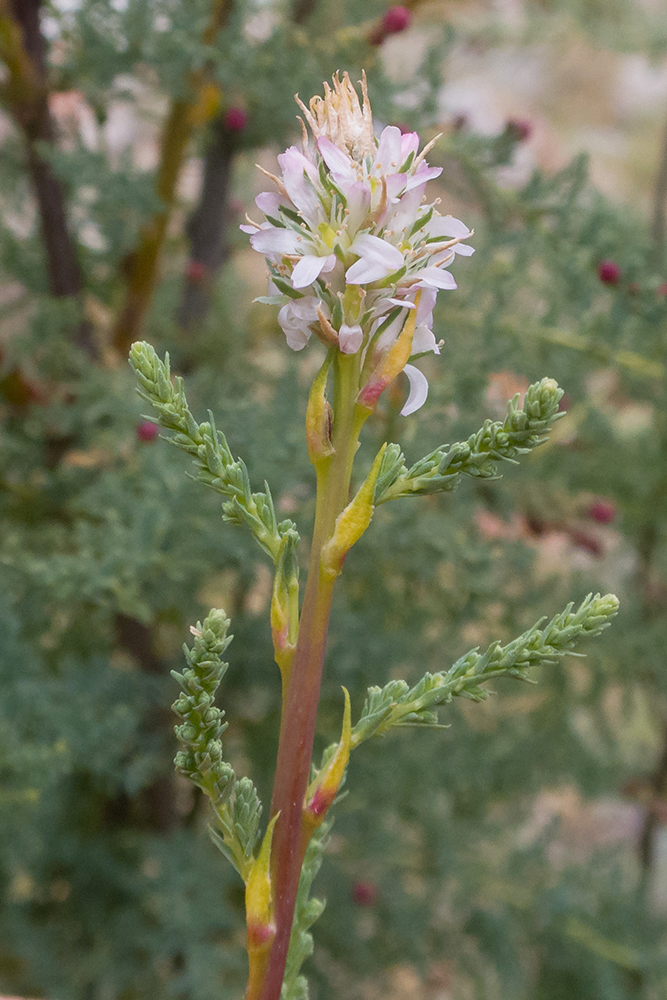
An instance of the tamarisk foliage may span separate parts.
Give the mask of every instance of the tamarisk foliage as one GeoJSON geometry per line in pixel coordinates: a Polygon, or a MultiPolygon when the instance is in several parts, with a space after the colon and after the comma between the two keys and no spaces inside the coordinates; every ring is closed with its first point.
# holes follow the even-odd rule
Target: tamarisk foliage
{"type": "Polygon", "coordinates": [[[214,705],[214,696],[229,666],[220,658],[233,637],[225,635],[230,622],[222,611],[212,609],[203,624],[199,622],[192,629],[195,640],[191,650],[183,646],[188,666],[182,673],[171,672],[184,691],[172,707],[183,721],[176,728],[176,736],[182,748],[176,755],[175,762],[178,771],[201,789],[209,798],[216,816],[217,827],[211,830],[213,840],[235,867],[243,879],[247,879],[252,864],[262,809],[255,787],[249,778],[237,778],[231,765],[224,761],[221,737],[228,725],[223,719],[225,712],[214,705]]]}
{"type": "Polygon", "coordinates": [[[389,445],[385,453],[376,487],[375,505],[403,496],[422,495],[453,491],[459,485],[461,475],[487,479],[497,477],[497,463],[502,461],[516,463],[517,457],[528,452],[546,441],[552,426],[563,415],[558,408],[563,392],[553,379],[546,378],[528,387],[521,407],[518,394],[509,402],[506,419],[501,422],[487,420],[481,429],[466,441],[440,447],[407,470],[404,457],[398,445],[389,445]]]}

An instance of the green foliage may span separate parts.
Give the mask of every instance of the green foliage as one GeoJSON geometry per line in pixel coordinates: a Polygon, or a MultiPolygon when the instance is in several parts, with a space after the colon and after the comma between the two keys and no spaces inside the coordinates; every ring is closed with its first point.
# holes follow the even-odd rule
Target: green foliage
{"type": "Polygon", "coordinates": [[[453,491],[459,483],[461,474],[487,479],[497,477],[497,461],[515,462],[518,455],[525,454],[546,441],[552,425],[562,414],[557,411],[563,392],[552,379],[546,378],[528,388],[520,408],[518,393],[508,404],[507,416],[503,422],[486,420],[483,427],[465,442],[442,446],[413,465],[409,470],[405,467],[403,454],[397,445],[390,445],[385,453],[376,487],[375,505],[403,496],[420,495],[453,491]]]}
{"type": "Polygon", "coordinates": [[[358,745],[373,735],[382,735],[393,727],[414,725],[432,727],[438,723],[437,708],[448,704],[455,695],[480,702],[488,698],[488,690],[479,686],[499,676],[528,681],[528,670],[535,665],[553,663],[555,659],[573,651],[580,639],[600,635],[618,611],[618,600],[614,595],[598,596],[588,596],[573,614],[571,604],[545,626],[540,622],[505,647],[496,641],[482,655],[475,649],[461,657],[446,673],[426,674],[418,684],[411,688],[403,681],[392,681],[383,688],[374,687],[369,690],[361,717],[353,731],[353,744],[358,745]]]}
{"type": "Polygon", "coordinates": [[[230,499],[223,505],[224,519],[237,524],[246,523],[262,548],[275,562],[279,561],[285,536],[289,535],[294,545],[298,540],[296,528],[291,520],[277,522],[273,501],[267,483],[265,493],[252,493],[247,469],[243,460],[234,460],[223,434],[216,429],[212,413],[209,422],[197,424],[190,411],[186,400],[182,378],[178,377],[171,383],[168,355],[164,363],[159,360],[153,348],[148,343],[133,344],[130,361],[139,378],[139,392],[142,397],[153,404],[158,411],[160,425],[175,432],[172,443],[194,457],[198,467],[198,479],[230,499]]]}
{"type": "MultiPolygon", "coordinates": [[[[644,218],[593,190],[584,157],[507,187],[498,168],[515,161],[516,137],[479,135],[469,129],[447,132],[430,157],[445,168],[447,207],[475,225],[476,256],[460,263],[459,291],[442,299],[433,329],[447,340],[430,372],[431,399],[422,414],[402,423],[392,403],[381,406],[368,425],[373,455],[385,439],[401,441],[387,450],[378,502],[400,494],[447,492],[418,503],[380,505],[371,528],[348,557],[333,620],[318,733],[324,744],[339,737],[341,682],[357,703],[386,696],[384,725],[397,705],[418,712],[417,726],[436,708],[429,699],[468,685],[485,693],[476,670],[528,650],[523,641],[550,644],[544,626],[524,631],[545,609],[562,607],[571,593],[618,589],[625,610],[586,661],[542,662],[539,684],[474,704],[451,701],[448,729],[368,742],[352,759],[348,792],[317,883],[328,904],[319,921],[315,958],[305,968],[320,1000],[391,990],[390,969],[408,962],[422,979],[417,990],[500,1000],[649,1000],[665,996],[665,922],[659,907],[659,867],[645,875],[656,905],[647,903],[634,837],[662,793],[656,786],[666,694],[665,272],[644,218]],[[539,384],[545,370],[566,388],[568,412],[547,443],[498,484],[496,464],[533,445],[553,424],[542,410],[543,426],[515,403],[509,437],[486,376],[539,384]],[[603,286],[596,275],[599,260],[614,258],[623,272],[618,286],[603,286]],[[612,525],[593,522],[588,507],[599,497],[615,506],[612,525]],[[364,906],[354,896],[359,882],[371,883],[376,901],[364,906]],[[444,656],[463,670],[456,683],[442,670],[444,656]],[[430,691],[420,689],[423,676],[450,678],[430,691]],[[407,470],[401,452],[430,457],[407,470]],[[640,798],[624,802],[622,789],[640,783],[640,798]]],[[[288,354],[280,330],[239,304],[247,298],[233,260],[218,283],[211,319],[186,340],[173,323],[185,245],[179,233],[167,244],[162,279],[145,335],[187,376],[191,410],[155,356],[141,353],[150,398],[163,406],[177,450],[136,441],[130,371],[96,366],[64,343],[79,306],[50,301],[23,150],[16,133],[2,134],[2,279],[11,279],[23,292],[2,307],[4,376],[19,364],[31,379],[47,383],[46,399],[27,407],[3,400],[0,412],[0,992],[52,1000],[232,1000],[243,994],[241,882],[207,839],[201,795],[174,777],[171,673],[189,622],[223,604],[235,621],[235,666],[225,675],[225,706],[233,722],[224,746],[239,774],[225,816],[240,858],[255,836],[260,797],[268,802],[280,693],[267,628],[259,613],[267,586],[245,533],[219,529],[219,494],[227,516],[245,523],[295,572],[297,536],[280,517],[297,519],[308,535],[314,505],[312,470],[294,413],[303,411],[308,358],[288,354]],[[199,491],[184,476],[184,450],[211,491],[199,491]],[[211,405],[228,438],[190,415],[211,405]],[[270,493],[253,493],[249,483],[269,479],[270,493]]],[[[208,4],[88,0],[67,11],[48,5],[50,79],[60,89],[82,93],[93,111],[91,147],[67,131],[53,161],[76,206],[72,227],[83,238],[92,222],[102,239],[81,248],[88,307],[115,308],[122,290],[122,265],[135,233],[155,209],[154,178],[108,140],[107,123],[122,104],[140,127],[158,124],[167,98],[181,94],[185,72],[211,57],[226,106],[242,105],[250,124],[238,140],[233,196],[250,204],[250,162],[269,143],[287,144],[295,136],[292,94],[313,94],[331,70],[367,66],[375,111],[414,128],[442,124],[439,73],[447,43],[497,53],[505,42],[490,21],[442,27],[425,12],[429,42],[434,42],[407,86],[387,83],[378,60],[373,65],[355,27],[383,12],[385,4],[319,4],[306,26],[290,24],[286,6],[241,3],[215,52],[203,51],[198,38],[208,4]],[[277,13],[264,38],[247,32],[255,14],[277,13]]],[[[661,23],[629,2],[530,5],[521,38],[558,48],[580,22],[597,42],[657,54],[665,47],[661,23]]],[[[304,869],[288,976],[290,1000],[304,995],[301,964],[310,952],[310,930],[323,905],[308,897],[321,852],[304,869]]]]}
{"type": "Polygon", "coordinates": [[[223,722],[224,712],[214,705],[215,693],[228,667],[220,658],[232,639],[225,634],[230,623],[223,611],[213,609],[203,623],[198,622],[192,630],[195,640],[192,650],[183,646],[188,665],[182,674],[171,672],[184,691],[171,708],[184,721],[174,729],[181,748],[175,758],[176,769],[207,795],[215,812],[219,830],[211,830],[213,840],[243,878],[247,877],[259,835],[258,830],[262,807],[254,785],[249,778],[237,778],[231,765],[223,760],[221,737],[229,723],[223,722]]]}

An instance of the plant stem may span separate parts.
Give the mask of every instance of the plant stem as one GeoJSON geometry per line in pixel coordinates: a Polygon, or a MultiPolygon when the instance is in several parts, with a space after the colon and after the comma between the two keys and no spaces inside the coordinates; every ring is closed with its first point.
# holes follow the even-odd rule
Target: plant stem
{"type": "Polygon", "coordinates": [[[334,581],[322,572],[320,563],[322,548],[332,535],[337,517],[347,504],[353,462],[363,418],[354,414],[359,375],[359,355],[341,355],[337,356],[334,368],[334,423],[332,439],[335,451],[329,462],[318,470],[316,516],[298,640],[283,709],[271,811],[271,816],[280,813],[273,836],[272,881],[276,934],[262,984],[249,984],[246,1000],[279,1000],[283,980],[300,874],[309,837],[302,820],[304,799],[309,779],[315,727],[334,581]]]}
{"type": "MultiPolygon", "coordinates": [[[[196,126],[194,111],[208,77],[208,67],[204,66],[189,74],[186,86],[186,97],[173,99],[162,133],[160,162],[156,180],[156,193],[162,205],[140,234],[138,244],[132,255],[125,303],[113,334],[113,345],[124,356],[133,342],[139,339],[144,319],[149,307],[157,278],[159,260],[167,229],[176,198],[176,187],[187,148],[196,126]]],[[[213,0],[211,15],[202,39],[204,45],[212,45],[231,8],[231,0],[213,0]]]]}

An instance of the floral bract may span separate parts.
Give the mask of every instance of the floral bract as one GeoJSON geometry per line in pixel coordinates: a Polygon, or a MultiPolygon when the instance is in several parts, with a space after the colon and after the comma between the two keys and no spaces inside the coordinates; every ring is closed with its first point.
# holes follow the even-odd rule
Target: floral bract
{"type": "MultiPolygon", "coordinates": [[[[291,349],[302,350],[313,333],[345,354],[363,353],[363,372],[373,373],[381,369],[384,358],[409,325],[412,339],[406,357],[441,352],[432,330],[434,307],[438,290],[458,287],[449,269],[457,254],[472,255],[474,249],[463,242],[473,234],[460,220],[438,214],[435,203],[424,202],[426,182],[440,175],[441,168],[429,167],[425,157],[433,142],[420,152],[417,133],[402,134],[398,127],[386,126],[376,140],[364,77],[361,102],[346,73],[341,81],[336,74],[332,88],[325,84],[325,98],[313,97],[308,108],[297,98],[314,138],[310,140],[304,122],[302,151],[293,145],[278,157],[281,177],[268,174],[278,190],[257,195],[256,202],[266,221],[241,226],[254,248],[266,256],[271,275],[268,295],[260,300],[282,306],[277,317],[291,349]],[[410,311],[417,311],[413,322],[407,323],[410,311]]],[[[412,364],[401,363],[411,385],[403,416],[413,412],[425,402],[429,386],[423,373],[412,364]]],[[[373,409],[378,398],[362,380],[359,401],[373,409]]]]}

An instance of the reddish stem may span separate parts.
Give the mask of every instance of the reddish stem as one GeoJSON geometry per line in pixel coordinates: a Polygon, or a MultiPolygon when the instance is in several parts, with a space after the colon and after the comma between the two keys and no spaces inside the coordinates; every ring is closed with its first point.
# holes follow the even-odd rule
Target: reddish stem
{"type": "Polygon", "coordinates": [[[280,1000],[300,875],[305,853],[312,830],[303,821],[304,800],[310,774],[314,735],[334,583],[334,579],[320,571],[322,549],[333,533],[336,519],[347,503],[352,466],[361,424],[355,421],[355,403],[359,379],[359,360],[357,355],[339,355],[335,363],[333,444],[335,451],[330,460],[318,468],[317,505],[308,576],[299,626],[299,635],[284,702],[271,808],[271,816],[280,813],[273,836],[271,864],[276,933],[264,979],[259,989],[249,983],[246,1000],[280,1000]]]}

